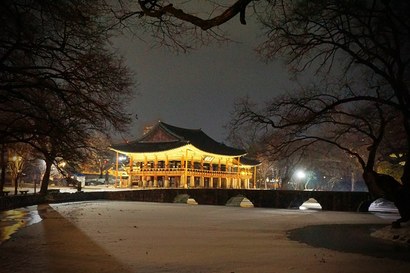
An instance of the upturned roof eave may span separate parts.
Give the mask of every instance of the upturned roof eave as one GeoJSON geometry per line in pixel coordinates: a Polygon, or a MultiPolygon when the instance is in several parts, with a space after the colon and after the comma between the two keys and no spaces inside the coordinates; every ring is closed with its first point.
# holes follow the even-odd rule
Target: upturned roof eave
{"type": "MultiPolygon", "coordinates": [[[[109,149],[116,152],[124,154],[155,154],[169,152],[185,147],[188,149],[193,147],[197,151],[207,155],[212,155],[216,157],[241,157],[246,155],[246,152],[242,151],[241,151],[237,153],[215,153],[217,152],[202,149],[188,142],[184,143],[180,143],[182,144],[169,149],[145,150],[122,149],[120,148],[111,146],[109,149]]],[[[145,143],[140,143],[143,144],[145,143]]]]}

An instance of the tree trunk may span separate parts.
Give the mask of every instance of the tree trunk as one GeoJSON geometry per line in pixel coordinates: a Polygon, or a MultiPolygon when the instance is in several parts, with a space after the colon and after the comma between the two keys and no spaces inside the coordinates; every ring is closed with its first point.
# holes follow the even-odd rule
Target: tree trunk
{"type": "Polygon", "coordinates": [[[51,170],[52,165],[52,161],[47,159],[45,160],[46,164],[46,167],[42,180],[40,191],[41,194],[45,194],[47,192],[48,188],[49,181],[51,170]]]}
{"type": "Polygon", "coordinates": [[[355,173],[354,171],[351,171],[351,191],[355,191],[356,178],[355,173]]]}
{"type": "Polygon", "coordinates": [[[379,174],[371,170],[368,170],[363,173],[363,177],[368,187],[373,200],[380,198],[383,198],[393,202],[397,208],[400,214],[401,218],[396,221],[392,223],[392,227],[399,228],[401,222],[406,222],[410,220],[410,191],[408,186],[404,186],[389,175],[379,174]]]}
{"type": "Polygon", "coordinates": [[[398,192],[402,186],[401,184],[392,177],[388,175],[383,174],[379,174],[372,170],[364,170],[363,177],[366,184],[372,197],[372,198],[376,199],[380,198],[384,198],[390,201],[394,202],[397,200],[398,192]]]}
{"type": "Polygon", "coordinates": [[[409,160],[410,152],[410,131],[409,129],[408,136],[408,142],[409,148],[408,146],[406,157],[406,161],[403,170],[403,174],[401,178],[401,181],[404,186],[410,188],[410,164],[409,160]]]}
{"type": "Polygon", "coordinates": [[[407,146],[406,161],[404,167],[403,174],[401,178],[401,183],[405,186],[410,190],[410,164],[409,160],[410,152],[410,118],[409,114],[410,108],[410,97],[409,90],[406,84],[401,80],[398,85],[394,86],[394,91],[401,107],[401,110],[403,118],[403,126],[405,130],[407,139],[407,146]]]}
{"type": "Polygon", "coordinates": [[[0,157],[1,172],[0,185],[0,192],[3,192],[5,183],[6,168],[7,166],[5,157],[6,153],[5,150],[5,146],[4,142],[1,146],[0,157]]]}
{"type": "Polygon", "coordinates": [[[14,194],[17,195],[18,191],[18,184],[19,176],[18,172],[15,176],[14,181],[14,194]]]}

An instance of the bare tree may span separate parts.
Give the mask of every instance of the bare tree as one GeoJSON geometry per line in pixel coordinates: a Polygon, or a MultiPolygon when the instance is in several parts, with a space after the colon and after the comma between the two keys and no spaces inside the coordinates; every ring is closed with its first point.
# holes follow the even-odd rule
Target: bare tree
{"type": "MultiPolygon", "coordinates": [[[[14,194],[17,195],[18,191],[19,184],[23,173],[23,171],[26,166],[32,159],[32,147],[26,144],[18,143],[12,144],[14,145],[9,145],[8,161],[8,165],[11,175],[12,179],[12,183],[14,187],[14,194]]],[[[0,191],[3,191],[3,188],[1,188],[0,191]]]]}
{"type": "MultiPolygon", "coordinates": [[[[409,93],[410,33],[408,13],[410,9],[409,1],[374,1],[300,1],[296,2],[286,1],[280,1],[267,12],[263,22],[267,31],[268,39],[259,48],[260,52],[269,58],[273,58],[279,54],[289,56],[289,61],[295,69],[301,71],[308,67],[314,67],[318,71],[327,72],[333,69],[342,69],[345,75],[360,77],[366,77],[362,80],[372,80],[375,84],[391,91],[391,97],[383,102],[395,106],[402,114],[402,126],[406,133],[407,149],[410,149],[410,116],[409,93]],[[356,70],[357,66],[362,70],[356,70]]],[[[406,163],[402,179],[403,184],[410,183],[410,168],[406,163]]],[[[377,92],[378,89],[369,89],[368,96],[373,94],[369,92],[377,92]]]]}
{"type": "MultiPolygon", "coordinates": [[[[396,126],[401,119],[401,113],[393,106],[388,106],[386,99],[386,94],[380,93],[378,97],[366,97],[363,101],[358,91],[354,94],[345,90],[339,94],[335,93],[323,93],[308,91],[302,94],[297,94],[274,99],[265,109],[257,110],[245,100],[237,106],[237,111],[231,125],[233,129],[250,123],[262,130],[264,136],[263,141],[266,145],[265,150],[277,157],[287,157],[306,152],[312,146],[324,143],[336,147],[349,158],[354,158],[362,168],[363,177],[370,192],[375,199],[382,197],[394,201],[400,211],[401,194],[407,191],[405,187],[388,175],[382,175],[375,172],[377,161],[387,152],[383,147],[392,146],[395,140],[394,136],[401,135],[404,129],[396,126]],[[385,132],[390,132],[389,136],[385,132]]],[[[402,213],[403,220],[405,220],[406,213],[402,213]]],[[[396,150],[404,147],[399,144],[396,150]]]]}
{"type": "Polygon", "coordinates": [[[41,189],[43,193],[47,190],[49,170],[58,156],[74,162],[83,159],[90,148],[88,141],[89,137],[96,132],[108,134],[113,130],[126,131],[130,118],[124,107],[131,96],[132,77],[119,56],[109,50],[108,41],[110,36],[107,30],[110,25],[105,19],[107,7],[103,1],[97,0],[88,1],[74,0],[60,2],[50,1],[11,1],[7,0],[0,2],[0,138],[2,143],[20,142],[29,144],[40,153],[47,164],[46,172],[41,189]]]}

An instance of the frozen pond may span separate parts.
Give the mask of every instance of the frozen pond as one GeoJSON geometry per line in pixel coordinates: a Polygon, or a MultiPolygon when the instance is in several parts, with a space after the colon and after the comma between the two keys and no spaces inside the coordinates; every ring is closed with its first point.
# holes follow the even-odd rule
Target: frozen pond
{"type": "MultiPolygon", "coordinates": [[[[237,273],[284,272],[326,272],[360,273],[410,272],[410,262],[387,258],[377,258],[364,252],[357,253],[310,244],[289,239],[290,231],[325,226],[337,230],[367,225],[376,226],[389,225],[390,221],[368,213],[331,212],[318,210],[295,210],[251,208],[178,204],[108,201],[95,201],[45,205],[38,206],[38,214],[43,220],[20,230],[0,246],[0,267],[2,273],[33,272],[46,272],[84,273],[99,272],[152,273],[165,272],[192,273],[233,272],[237,273]]],[[[367,231],[352,240],[345,240],[345,244],[357,244],[359,239],[370,237],[367,231]]],[[[320,229],[309,233],[324,238],[329,235],[320,229]]],[[[343,238],[343,231],[334,235],[343,238]]]]}
{"type": "Polygon", "coordinates": [[[0,244],[6,240],[10,239],[11,236],[20,229],[27,226],[40,222],[41,218],[37,210],[37,206],[33,206],[31,207],[5,211],[0,211],[0,244]]]}

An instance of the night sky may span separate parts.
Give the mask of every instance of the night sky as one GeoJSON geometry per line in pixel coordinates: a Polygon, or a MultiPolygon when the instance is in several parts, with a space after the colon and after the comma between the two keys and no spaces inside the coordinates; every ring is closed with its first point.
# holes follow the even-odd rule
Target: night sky
{"type": "Polygon", "coordinates": [[[129,67],[136,76],[137,86],[135,91],[137,95],[134,101],[130,103],[130,111],[138,116],[138,120],[134,120],[128,139],[139,137],[142,133],[144,126],[155,123],[159,120],[180,127],[195,129],[200,128],[210,136],[218,141],[224,141],[228,133],[224,127],[229,120],[235,101],[247,95],[257,102],[262,103],[279,93],[291,90],[291,82],[285,66],[279,60],[266,64],[261,59],[254,50],[261,37],[261,32],[255,24],[241,25],[235,20],[221,28],[225,31],[229,31],[230,37],[234,42],[223,44],[215,44],[186,53],[177,54],[165,48],[152,48],[151,44],[142,41],[125,35],[116,39],[115,44],[119,51],[125,58],[129,67]]]}

